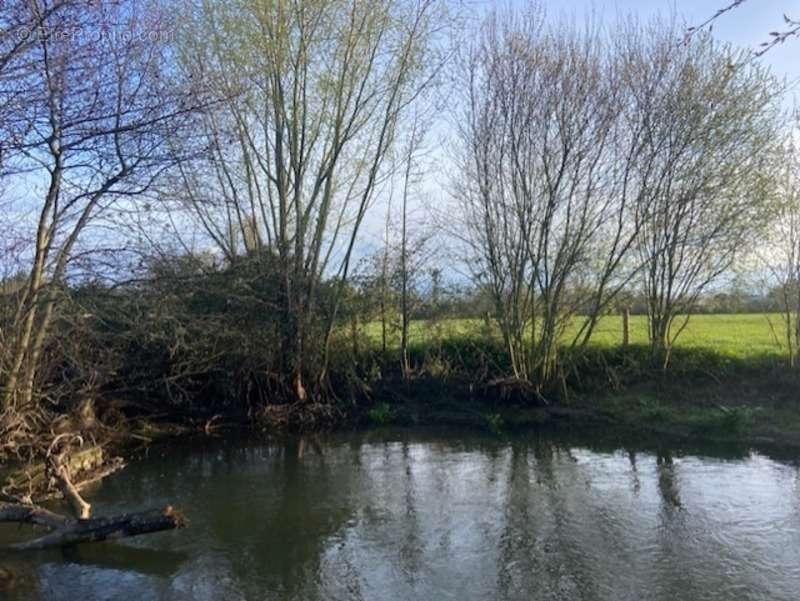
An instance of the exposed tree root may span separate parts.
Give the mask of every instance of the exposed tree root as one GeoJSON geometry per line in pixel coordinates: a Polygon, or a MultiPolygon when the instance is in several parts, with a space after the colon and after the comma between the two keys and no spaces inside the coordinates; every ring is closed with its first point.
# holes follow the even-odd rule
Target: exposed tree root
{"type": "Polygon", "coordinates": [[[533,403],[540,405],[549,405],[549,402],[533,384],[526,380],[513,377],[507,378],[496,378],[486,383],[484,387],[484,394],[488,396],[497,397],[505,401],[533,403]]]}
{"type": "Polygon", "coordinates": [[[256,421],[277,429],[309,431],[323,429],[334,425],[342,419],[342,411],[333,404],[313,401],[298,402],[274,405],[266,405],[255,415],[256,421]]]}

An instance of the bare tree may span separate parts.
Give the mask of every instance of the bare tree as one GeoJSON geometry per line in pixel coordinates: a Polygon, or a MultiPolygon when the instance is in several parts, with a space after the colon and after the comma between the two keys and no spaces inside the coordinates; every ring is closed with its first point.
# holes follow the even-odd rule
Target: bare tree
{"type": "Polygon", "coordinates": [[[75,0],[55,0],[39,5],[19,0],[4,3],[0,12],[0,132],[2,136],[0,144],[0,175],[8,175],[10,153],[17,149],[14,142],[24,135],[30,124],[28,120],[21,118],[20,110],[29,102],[32,93],[27,84],[34,68],[35,54],[38,46],[37,33],[56,19],[60,18],[60,14],[76,4],[75,0]]]}
{"type": "Polygon", "coordinates": [[[765,70],[753,64],[734,69],[738,56],[726,47],[718,47],[708,35],[693,36],[686,44],[676,45],[674,31],[657,24],[647,34],[628,44],[627,59],[631,74],[626,92],[634,99],[648,93],[653,101],[647,109],[646,136],[633,177],[641,192],[643,223],[636,248],[644,267],[642,285],[648,304],[649,330],[652,351],[665,368],[674,343],[687,324],[699,298],[733,262],[764,225],[770,214],[770,185],[774,165],[779,123],[774,80],[765,70]]]}
{"type": "Polygon", "coordinates": [[[777,293],[781,308],[783,341],[786,346],[789,365],[795,367],[800,349],[800,157],[798,157],[795,143],[790,141],[786,144],[783,165],[778,177],[779,206],[777,214],[770,226],[765,243],[755,250],[759,265],[769,275],[765,282],[766,287],[772,287],[777,293]]]}
{"type": "Polygon", "coordinates": [[[185,67],[190,77],[203,80],[225,100],[216,110],[207,112],[203,128],[211,152],[182,171],[182,198],[212,241],[232,263],[242,256],[269,257],[281,274],[281,302],[273,309],[281,313],[285,327],[279,341],[285,361],[280,371],[291,375],[291,396],[305,401],[307,379],[324,384],[331,335],[344,286],[349,274],[354,247],[377,185],[386,175],[388,157],[404,113],[430,81],[439,62],[432,53],[431,37],[441,25],[440,12],[432,0],[266,2],[262,0],[240,0],[223,5],[207,4],[189,10],[187,20],[196,31],[197,44],[186,49],[185,67]],[[328,306],[320,306],[320,284],[323,273],[335,277],[339,283],[328,306]],[[310,340],[312,329],[318,338],[310,340]],[[325,323],[317,322],[326,313],[325,323]]]}
{"type": "Polygon", "coordinates": [[[83,232],[99,214],[109,211],[115,203],[146,190],[171,160],[163,141],[181,131],[175,118],[187,112],[184,95],[171,92],[164,70],[165,32],[157,24],[162,17],[153,5],[143,6],[135,2],[91,4],[80,2],[14,2],[17,21],[36,25],[25,31],[25,53],[16,55],[23,62],[10,61],[11,70],[3,73],[4,92],[17,100],[3,117],[4,130],[14,132],[5,140],[11,146],[17,172],[23,174],[31,192],[42,186],[41,196],[27,195],[18,201],[36,213],[34,242],[25,281],[13,300],[15,308],[9,326],[10,342],[2,358],[3,408],[26,406],[33,401],[41,359],[71,259],[83,232]]]}
{"type": "Polygon", "coordinates": [[[579,312],[587,315],[572,345],[585,345],[600,313],[620,287],[620,267],[636,233],[635,204],[619,188],[619,175],[631,153],[618,145],[626,136],[621,125],[620,71],[609,57],[603,40],[590,26],[583,32],[568,26],[545,27],[540,12],[535,8],[523,13],[494,14],[485,21],[479,40],[472,48],[464,64],[465,111],[460,117],[461,167],[456,183],[463,235],[478,282],[492,290],[496,312],[514,376],[534,382],[538,390],[553,383],[558,371],[558,351],[567,327],[579,312]]]}

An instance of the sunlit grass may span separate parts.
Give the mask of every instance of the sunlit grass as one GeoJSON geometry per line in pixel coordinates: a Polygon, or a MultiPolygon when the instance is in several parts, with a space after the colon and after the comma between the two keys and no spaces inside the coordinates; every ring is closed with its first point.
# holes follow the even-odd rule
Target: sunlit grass
{"type": "MultiPolygon", "coordinates": [[[[769,356],[783,356],[785,349],[782,320],[780,314],[715,314],[692,316],[676,344],[677,348],[709,350],[733,358],[744,359],[769,356]]],[[[497,336],[497,332],[480,319],[449,319],[436,321],[424,320],[412,321],[409,336],[411,345],[423,345],[440,340],[493,336],[497,336]]],[[[593,345],[607,347],[616,346],[622,343],[622,316],[616,315],[601,318],[591,339],[593,345]]],[[[646,316],[635,315],[630,317],[630,344],[643,345],[648,344],[646,316]]],[[[373,344],[380,344],[382,335],[380,322],[375,321],[365,325],[363,332],[373,344]]],[[[392,348],[398,347],[400,336],[396,324],[389,324],[387,330],[387,345],[392,348]]],[[[564,337],[571,340],[579,324],[575,322],[564,337]]]]}

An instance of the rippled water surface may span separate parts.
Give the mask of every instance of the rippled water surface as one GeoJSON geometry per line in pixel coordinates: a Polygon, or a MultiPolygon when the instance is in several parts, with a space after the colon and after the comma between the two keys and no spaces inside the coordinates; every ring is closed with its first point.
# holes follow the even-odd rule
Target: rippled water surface
{"type": "MultiPolygon", "coordinates": [[[[0,556],[4,576],[0,598],[56,600],[101,599],[137,600],[461,600],[800,600],[800,473],[792,457],[779,459],[741,450],[663,448],[652,442],[628,443],[543,434],[501,438],[460,431],[418,431],[410,430],[329,435],[308,439],[203,441],[148,454],[105,482],[90,499],[101,514],[172,504],[184,511],[191,521],[190,529],[42,554],[0,556]]],[[[19,536],[16,528],[0,531],[3,540],[19,536]]]]}

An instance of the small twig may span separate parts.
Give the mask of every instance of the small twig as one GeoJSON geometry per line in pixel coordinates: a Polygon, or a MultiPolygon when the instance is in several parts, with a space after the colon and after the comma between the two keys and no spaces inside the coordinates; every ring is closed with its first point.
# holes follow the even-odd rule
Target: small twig
{"type": "Polygon", "coordinates": [[[719,9],[710,17],[701,23],[695,26],[689,27],[684,38],[684,43],[688,42],[689,38],[695,33],[710,25],[724,14],[733,10],[743,4],[747,0],[735,0],[727,6],[719,9]]]}
{"type": "Polygon", "coordinates": [[[220,414],[216,414],[206,421],[203,429],[206,435],[212,435],[216,429],[220,427],[218,424],[215,424],[216,421],[220,421],[223,416],[220,414]]]}

